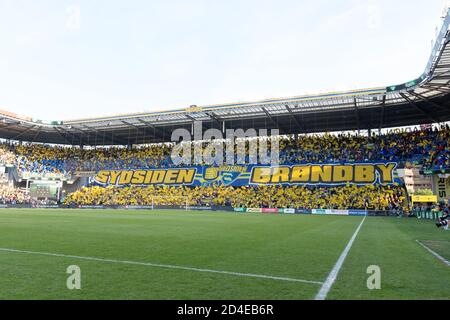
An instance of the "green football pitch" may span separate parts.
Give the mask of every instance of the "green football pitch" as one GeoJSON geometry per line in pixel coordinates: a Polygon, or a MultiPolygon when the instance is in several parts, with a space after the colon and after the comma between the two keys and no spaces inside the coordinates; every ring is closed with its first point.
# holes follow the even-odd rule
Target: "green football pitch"
{"type": "Polygon", "coordinates": [[[276,215],[160,210],[150,211],[27,209],[5,209],[0,212],[0,299],[313,299],[327,285],[326,299],[450,299],[450,268],[444,261],[450,259],[450,232],[435,228],[433,221],[402,218],[374,217],[361,217],[305,215],[276,215]],[[79,266],[81,289],[68,290],[67,281],[71,274],[66,270],[72,265],[79,266]],[[372,265],[379,266],[381,289],[368,290],[367,281],[371,274],[367,270],[372,265]],[[332,270],[339,271],[334,280],[332,270]]]}

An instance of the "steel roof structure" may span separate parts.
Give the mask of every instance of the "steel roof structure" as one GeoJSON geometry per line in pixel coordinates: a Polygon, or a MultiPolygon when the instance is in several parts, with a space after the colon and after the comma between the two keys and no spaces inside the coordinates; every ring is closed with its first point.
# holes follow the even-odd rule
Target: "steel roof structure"
{"type": "Polygon", "coordinates": [[[279,129],[280,134],[292,134],[385,128],[434,123],[450,121],[450,9],[445,19],[424,73],[418,79],[401,85],[345,92],[324,94],[205,106],[192,106],[188,108],[163,112],[147,112],[50,123],[19,116],[10,112],[0,111],[0,138],[9,140],[57,144],[93,146],[102,145],[128,145],[165,142],[170,142],[173,129],[184,128],[191,131],[194,121],[202,121],[203,130],[214,128],[224,131],[228,129],[279,129]]]}

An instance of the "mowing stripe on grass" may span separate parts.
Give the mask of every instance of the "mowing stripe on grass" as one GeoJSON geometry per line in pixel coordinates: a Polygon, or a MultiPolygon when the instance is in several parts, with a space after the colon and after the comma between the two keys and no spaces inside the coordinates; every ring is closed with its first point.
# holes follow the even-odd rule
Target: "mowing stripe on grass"
{"type": "Polygon", "coordinates": [[[341,268],[351,248],[354,241],[366,218],[366,215],[364,217],[352,236],[347,245],[329,274],[326,280],[323,284],[316,296],[314,300],[325,300],[329,291],[334,283],[341,268]]]}
{"type": "Polygon", "coordinates": [[[418,240],[416,240],[417,242],[418,243],[428,251],[445,264],[450,267],[450,262],[431,249],[420,241],[418,240]]]}
{"type": "Polygon", "coordinates": [[[324,283],[323,282],[278,276],[263,275],[259,274],[243,273],[200,268],[154,263],[133,261],[110,259],[92,257],[71,255],[33,251],[13,249],[9,248],[0,248],[0,251],[4,252],[29,254],[56,257],[68,258],[92,261],[113,263],[135,265],[159,268],[183,270],[187,271],[222,274],[232,276],[256,278],[274,280],[282,281],[303,283],[321,285],[324,283]]]}

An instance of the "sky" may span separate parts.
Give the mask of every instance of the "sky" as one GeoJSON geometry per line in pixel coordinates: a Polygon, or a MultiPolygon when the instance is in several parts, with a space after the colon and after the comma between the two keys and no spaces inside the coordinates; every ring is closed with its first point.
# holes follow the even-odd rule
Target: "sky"
{"type": "Polygon", "coordinates": [[[440,18],[448,0],[316,0],[312,1],[296,0],[168,0],[164,1],[144,0],[0,0],[0,109],[49,121],[149,111],[159,111],[222,103],[254,100],[394,85],[412,80],[422,75],[431,52],[431,44],[442,22],[440,18]]]}

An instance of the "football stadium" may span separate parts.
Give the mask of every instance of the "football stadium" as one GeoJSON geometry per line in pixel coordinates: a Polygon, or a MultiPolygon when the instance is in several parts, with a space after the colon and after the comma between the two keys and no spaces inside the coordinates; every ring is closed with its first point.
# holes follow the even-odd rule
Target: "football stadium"
{"type": "Polygon", "coordinates": [[[194,105],[174,110],[135,113],[61,121],[42,121],[7,110],[0,110],[0,270],[0,299],[40,299],[249,300],[450,299],[450,233],[448,226],[450,193],[450,10],[444,19],[423,74],[408,83],[361,90],[213,105],[194,105]]]}

